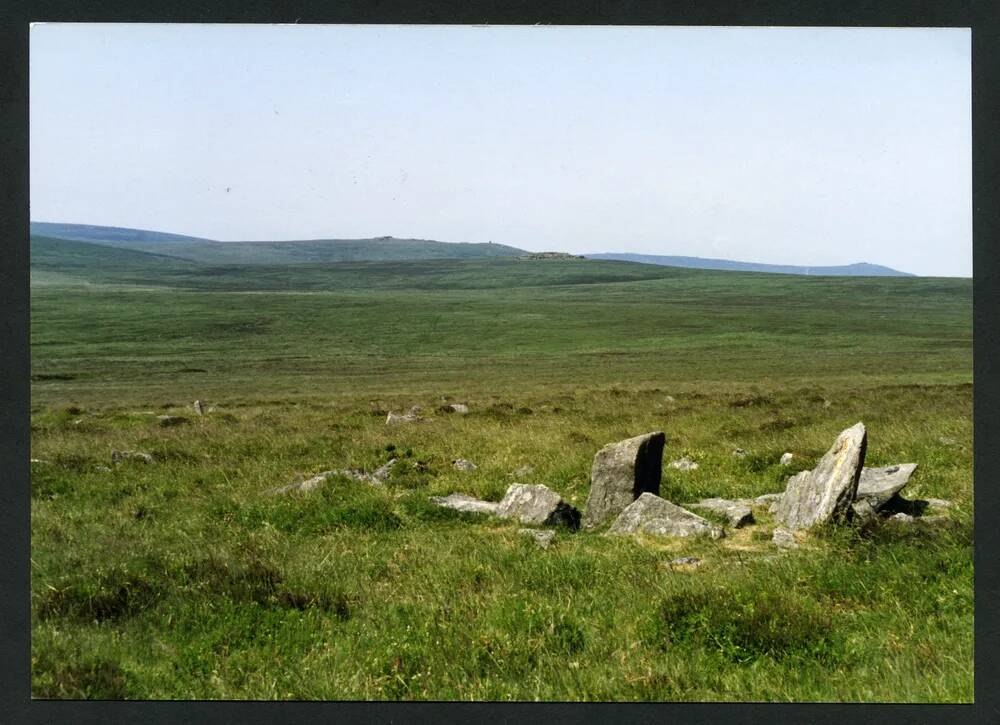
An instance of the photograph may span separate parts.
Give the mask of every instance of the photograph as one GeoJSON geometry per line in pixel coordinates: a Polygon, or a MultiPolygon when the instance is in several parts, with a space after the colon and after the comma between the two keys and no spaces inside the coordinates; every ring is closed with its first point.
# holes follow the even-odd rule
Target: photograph
{"type": "Polygon", "coordinates": [[[30,250],[30,583],[30,692],[32,700],[798,703],[974,703],[972,29],[963,27],[35,22],[28,31],[30,250]]]}

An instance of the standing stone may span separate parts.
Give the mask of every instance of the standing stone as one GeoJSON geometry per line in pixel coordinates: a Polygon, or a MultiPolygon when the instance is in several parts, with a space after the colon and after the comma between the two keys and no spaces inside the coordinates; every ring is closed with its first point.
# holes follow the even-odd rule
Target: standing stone
{"type": "Polygon", "coordinates": [[[786,452],[781,455],[779,463],[782,465],[789,465],[792,461],[794,457],[792,453],[786,452]]]}
{"type": "Polygon", "coordinates": [[[608,534],[623,535],[641,533],[657,536],[672,536],[681,537],[707,535],[714,539],[722,538],[725,534],[722,529],[703,518],[654,494],[646,492],[623,510],[608,530],[608,534]]]}
{"type": "Polygon", "coordinates": [[[193,408],[195,412],[198,416],[203,416],[204,412],[202,404],[200,400],[195,400],[193,404],[193,408]]]}
{"type": "Polygon", "coordinates": [[[499,517],[516,519],[525,524],[547,525],[564,525],[576,530],[580,524],[580,512],[567,503],[556,493],[544,485],[512,484],[497,507],[496,513],[499,517]]]}
{"type": "Polygon", "coordinates": [[[775,515],[777,520],[792,530],[805,529],[828,521],[843,522],[849,517],[857,489],[866,450],[867,438],[865,426],[861,422],[839,434],[834,444],[813,470],[795,475],[789,481],[785,492],[776,507],[775,515]]]}
{"type": "Polygon", "coordinates": [[[656,431],[607,445],[596,453],[593,463],[591,477],[591,487],[583,520],[585,527],[593,527],[620,513],[643,493],[648,492],[655,495],[659,494],[662,469],[662,458],[665,436],[664,432],[656,431]]]}
{"type": "Polygon", "coordinates": [[[868,500],[876,512],[880,509],[900,491],[905,487],[917,466],[914,462],[879,468],[863,468],[861,473],[855,498],[857,501],[868,500]]]}

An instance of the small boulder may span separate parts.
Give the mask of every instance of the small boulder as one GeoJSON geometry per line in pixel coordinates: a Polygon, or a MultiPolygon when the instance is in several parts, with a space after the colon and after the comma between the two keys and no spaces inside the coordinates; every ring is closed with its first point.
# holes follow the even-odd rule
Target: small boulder
{"type": "Polygon", "coordinates": [[[386,424],[391,424],[412,423],[421,420],[421,419],[416,413],[410,412],[403,414],[392,412],[390,411],[387,415],[386,420],[386,424]]]}
{"type": "Polygon", "coordinates": [[[199,416],[203,416],[204,412],[202,404],[200,400],[194,400],[193,406],[194,412],[199,416]]]}
{"type": "Polygon", "coordinates": [[[872,499],[866,498],[862,498],[855,501],[851,504],[852,514],[853,521],[862,526],[869,524],[877,518],[877,509],[875,504],[872,499]]]}
{"type": "Polygon", "coordinates": [[[450,409],[450,413],[451,412],[463,415],[469,413],[469,409],[467,405],[459,403],[447,405],[446,407],[450,409]]]}
{"type": "Polygon", "coordinates": [[[594,456],[591,474],[591,486],[583,521],[585,527],[593,527],[619,514],[643,493],[658,494],[660,489],[662,458],[665,436],[664,432],[656,431],[603,446],[594,456]]]}
{"type": "Polygon", "coordinates": [[[689,470],[696,470],[699,468],[699,464],[686,457],[671,462],[669,466],[674,469],[686,471],[689,470]]]}
{"type": "Polygon", "coordinates": [[[740,528],[746,525],[754,523],[754,517],[750,507],[745,501],[737,501],[718,498],[702,499],[701,501],[684,505],[690,508],[697,508],[711,511],[728,519],[730,524],[734,528],[740,528]]]}
{"type": "Polygon", "coordinates": [[[784,452],[781,457],[779,461],[780,465],[790,465],[794,457],[792,453],[788,452],[784,452]]]}
{"type": "Polygon", "coordinates": [[[478,467],[472,462],[462,458],[459,458],[452,461],[453,467],[459,470],[464,471],[469,471],[476,470],[478,467]]]}
{"type": "Polygon", "coordinates": [[[786,549],[797,548],[798,544],[795,539],[793,532],[785,528],[776,528],[773,533],[772,538],[772,543],[777,547],[786,549]]]}
{"type": "Polygon", "coordinates": [[[674,536],[681,537],[706,535],[716,539],[724,537],[724,530],[701,517],[654,494],[647,492],[641,495],[621,512],[608,530],[608,534],[621,535],[641,533],[657,536],[674,536]]]}
{"type": "Polygon", "coordinates": [[[750,454],[744,449],[740,448],[735,448],[732,452],[733,457],[743,458],[750,454]]]}
{"type": "Polygon", "coordinates": [[[844,522],[849,516],[863,465],[867,442],[867,434],[863,424],[859,423],[840,434],[834,444],[812,471],[804,471],[790,478],[785,492],[777,504],[775,513],[778,521],[791,530],[803,529],[829,521],[844,522]]]}
{"type": "Polygon", "coordinates": [[[555,535],[555,531],[551,530],[522,528],[518,530],[518,534],[532,538],[538,546],[544,549],[549,547],[554,539],[555,535]]]}
{"type": "Polygon", "coordinates": [[[388,479],[391,472],[394,467],[398,462],[398,458],[392,458],[374,471],[371,476],[374,482],[381,483],[388,479]]]}
{"type": "Polygon", "coordinates": [[[111,458],[113,464],[118,465],[125,461],[139,461],[146,464],[152,463],[154,459],[152,455],[147,453],[127,450],[122,451],[112,450],[111,458]]]}
{"type": "Polygon", "coordinates": [[[862,469],[855,497],[855,501],[868,500],[876,512],[880,509],[905,487],[917,466],[914,462],[879,468],[870,468],[866,467],[862,469]]]}
{"type": "Polygon", "coordinates": [[[500,503],[481,500],[461,493],[454,493],[444,497],[432,497],[428,500],[439,506],[452,509],[463,512],[474,513],[495,514],[500,503]]]}
{"type": "Polygon", "coordinates": [[[169,415],[161,415],[156,417],[159,427],[173,427],[188,423],[189,419],[183,416],[169,415]]]}
{"type": "Polygon", "coordinates": [[[564,525],[575,530],[580,524],[580,512],[566,502],[556,493],[544,485],[512,484],[497,507],[496,513],[499,517],[516,519],[525,524],[546,525],[564,525]]]}

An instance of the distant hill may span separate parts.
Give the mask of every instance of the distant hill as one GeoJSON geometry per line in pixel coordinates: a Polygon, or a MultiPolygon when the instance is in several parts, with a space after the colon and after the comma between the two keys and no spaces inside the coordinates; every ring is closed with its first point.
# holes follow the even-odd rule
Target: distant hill
{"type": "Polygon", "coordinates": [[[742,262],[726,260],[683,256],[667,256],[626,253],[602,253],[584,255],[589,259],[616,260],[658,265],[690,268],[735,271],[773,273],[822,276],[916,276],[887,267],[866,263],[860,263],[838,266],[820,266],[812,267],[789,265],[778,265],[742,262]]]}
{"type": "Polygon", "coordinates": [[[226,242],[146,230],[88,225],[31,222],[32,235],[81,241],[167,256],[205,264],[262,264],[325,263],[441,259],[479,259],[522,256],[526,251],[505,245],[490,243],[452,243],[429,240],[383,237],[364,239],[329,239],[247,242],[226,242]]]}

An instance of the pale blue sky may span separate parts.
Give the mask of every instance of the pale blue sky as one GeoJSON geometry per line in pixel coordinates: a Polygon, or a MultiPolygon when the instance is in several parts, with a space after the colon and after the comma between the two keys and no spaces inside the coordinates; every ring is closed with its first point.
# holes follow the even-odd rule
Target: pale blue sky
{"type": "Polygon", "coordinates": [[[920,274],[971,276],[971,134],[970,31],[964,29],[690,28],[42,24],[31,31],[31,219],[138,227],[229,240],[394,236],[511,244],[525,249],[691,255],[773,263],[824,265],[868,261],[920,274]]]}

